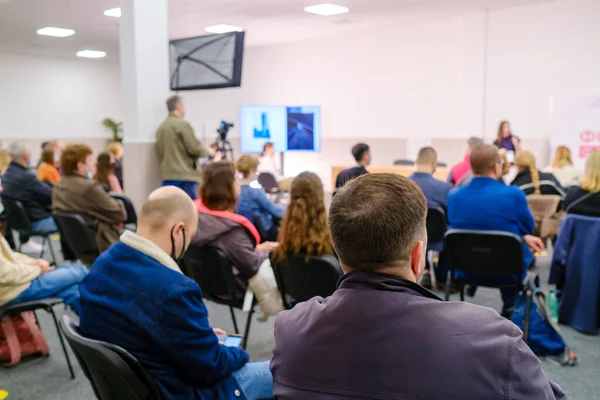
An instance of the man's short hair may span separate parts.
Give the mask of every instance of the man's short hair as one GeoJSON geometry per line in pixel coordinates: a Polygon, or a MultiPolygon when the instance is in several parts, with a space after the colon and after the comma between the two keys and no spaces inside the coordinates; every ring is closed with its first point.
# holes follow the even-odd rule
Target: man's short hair
{"type": "Polygon", "coordinates": [[[468,145],[471,150],[474,146],[484,144],[484,142],[481,138],[477,137],[470,137],[468,140],[468,145]]]}
{"type": "Polygon", "coordinates": [[[378,173],[363,175],[347,183],[333,198],[329,215],[329,228],[334,248],[342,264],[350,269],[373,271],[410,260],[414,243],[425,238],[425,226],[427,207],[425,196],[419,187],[409,179],[397,174],[378,173]]]}
{"type": "Polygon", "coordinates": [[[148,199],[143,205],[138,218],[140,222],[144,222],[152,231],[156,231],[166,227],[164,226],[173,220],[179,219],[187,225],[192,222],[192,218],[197,218],[197,213],[195,207],[188,195],[184,191],[185,196],[177,195],[166,196],[155,199],[148,199]]]}
{"type": "Polygon", "coordinates": [[[181,103],[181,97],[177,95],[172,95],[174,96],[169,97],[166,102],[167,108],[170,113],[176,110],[177,106],[177,105],[181,103]]]}
{"type": "Polygon", "coordinates": [[[352,154],[356,161],[358,162],[362,161],[363,157],[364,157],[365,153],[369,152],[370,149],[368,145],[364,143],[357,143],[352,149],[352,154]]]}
{"type": "Polygon", "coordinates": [[[7,151],[9,155],[13,161],[19,161],[25,154],[29,152],[29,150],[27,144],[23,141],[21,141],[17,140],[19,141],[14,141],[9,144],[7,148],[7,151]]]}
{"type": "Polygon", "coordinates": [[[64,174],[67,175],[77,174],[78,170],[78,163],[85,163],[87,157],[93,153],[92,149],[88,146],[84,144],[71,144],[66,146],[64,150],[62,151],[60,163],[64,174]]]}
{"type": "Polygon", "coordinates": [[[437,161],[437,154],[435,150],[431,147],[427,146],[420,149],[420,150],[417,157],[417,162],[415,163],[422,165],[431,164],[437,161]]]}
{"type": "Polygon", "coordinates": [[[498,164],[501,160],[497,146],[486,144],[480,144],[472,147],[470,154],[470,162],[472,171],[474,175],[489,175],[493,170],[494,166],[498,164]]]}

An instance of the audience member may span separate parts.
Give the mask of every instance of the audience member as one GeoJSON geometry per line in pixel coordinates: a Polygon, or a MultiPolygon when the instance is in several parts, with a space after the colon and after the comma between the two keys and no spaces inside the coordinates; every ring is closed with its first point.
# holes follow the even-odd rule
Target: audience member
{"type": "Polygon", "coordinates": [[[273,142],[267,142],[263,147],[263,152],[261,155],[258,167],[258,173],[269,173],[273,175],[278,183],[278,189],[282,192],[289,192],[293,178],[285,178],[282,171],[280,154],[276,152],[273,142]]]}
{"type": "Polygon", "coordinates": [[[564,201],[564,207],[567,213],[577,214],[587,216],[596,217],[600,217],[600,150],[598,149],[590,153],[586,162],[584,177],[579,186],[572,186],[569,190],[564,201]]]}
{"type": "Polygon", "coordinates": [[[250,183],[257,179],[257,169],[259,162],[258,158],[252,155],[244,155],[237,161],[237,169],[242,174],[241,185],[241,193],[238,202],[238,207],[242,207],[251,210],[252,214],[258,219],[267,233],[266,241],[276,241],[279,227],[278,222],[282,217],[285,211],[285,205],[276,206],[268,199],[263,189],[250,187],[250,183]]]}
{"type": "Polygon", "coordinates": [[[583,176],[583,172],[573,166],[570,149],[565,146],[559,146],[556,150],[552,165],[544,169],[545,172],[552,173],[557,179],[562,187],[566,189],[579,184],[583,176]]]}
{"type": "Polygon", "coordinates": [[[91,150],[87,145],[77,144],[67,145],[62,153],[61,160],[64,176],[55,186],[52,197],[52,207],[54,211],[79,214],[84,218],[86,222],[95,232],[95,238],[100,252],[104,251],[112,244],[119,240],[120,231],[119,224],[126,220],[126,212],[122,202],[111,197],[103,188],[101,184],[89,178],[94,174],[96,163],[91,150]]]}
{"type": "Polygon", "coordinates": [[[164,399],[233,399],[244,395],[249,399],[272,397],[272,381],[267,362],[248,364],[249,356],[243,349],[221,345],[217,335],[225,335],[223,330],[210,328],[207,310],[203,302],[201,289],[194,281],[182,274],[178,262],[183,256],[197,228],[198,221],[195,206],[183,190],[173,187],[165,187],[152,192],[139,214],[137,233],[125,231],[120,241],[99,257],[80,288],[81,296],[81,314],[80,331],[86,337],[115,344],[130,352],[143,366],[158,386],[164,399]]]}
{"type": "Polygon", "coordinates": [[[274,250],[274,258],[276,262],[282,261],[289,255],[303,254],[310,256],[333,255],[333,250],[327,224],[327,212],[325,204],[323,186],[319,177],[311,172],[303,172],[296,177],[292,184],[289,203],[280,228],[278,240],[280,245],[274,250]]]}
{"type": "Polygon", "coordinates": [[[4,174],[9,166],[11,162],[11,160],[10,155],[9,155],[7,150],[3,149],[0,149],[0,185],[1,183],[1,179],[4,174]]]}
{"type": "Polygon", "coordinates": [[[78,285],[85,276],[87,270],[82,264],[66,264],[60,267],[56,268],[43,259],[34,259],[20,253],[13,252],[5,239],[0,236],[0,306],[10,305],[52,297],[62,298],[75,314],[80,314],[79,294],[78,285]]]}
{"type": "MultiPolygon", "coordinates": [[[[35,175],[28,171],[31,160],[31,154],[26,144],[21,141],[16,141],[9,144],[8,149],[8,153],[12,160],[2,179],[2,197],[14,200],[20,201],[23,205],[32,225],[33,233],[49,233],[57,231],[57,227],[52,217],[50,208],[52,200],[52,187],[38,180],[35,175]]],[[[31,241],[26,238],[22,238],[23,245],[20,250],[26,253],[40,253],[43,247],[31,241]]]]}
{"type": "Polygon", "coordinates": [[[513,163],[515,158],[516,154],[521,150],[520,139],[512,134],[510,123],[507,121],[502,121],[499,125],[497,134],[497,138],[493,144],[499,149],[505,149],[507,154],[508,161],[513,163]]]}
{"type": "Polygon", "coordinates": [[[211,246],[221,249],[232,262],[238,273],[236,277],[240,287],[239,297],[242,299],[248,287],[252,290],[265,316],[276,315],[283,307],[269,258],[269,252],[277,247],[278,243],[268,242],[260,244],[260,237],[255,227],[247,218],[233,212],[240,193],[240,184],[235,178],[235,167],[231,162],[221,161],[207,165],[205,170],[202,184],[200,188],[200,200],[195,201],[198,213],[198,223],[201,227],[192,240],[193,244],[199,246],[211,246]]]}
{"type": "Polygon", "coordinates": [[[123,182],[123,170],[122,161],[124,153],[123,145],[118,142],[111,142],[107,147],[107,152],[111,154],[113,158],[112,166],[114,170],[114,174],[117,178],[120,186],[122,188],[124,187],[123,182]]]}
{"type": "Polygon", "coordinates": [[[331,202],[329,226],[334,246],[346,275],[339,281],[339,289],[327,299],[316,297],[278,315],[275,325],[275,346],[271,365],[274,381],[274,395],[282,400],[343,399],[424,399],[430,400],[510,398],[515,399],[567,399],[561,389],[549,381],[538,359],[522,339],[522,333],[512,322],[500,317],[490,309],[463,302],[445,302],[416,283],[425,263],[427,201],[415,183],[404,177],[394,174],[371,174],[356,178],[339,191],[331,202]],[[433,376],[422,371],[444,371],[433,376]]]}
{"type": "Polygon", "coordinates": [[[176,186],[181,188],[193,199],[197,199],[198,193],[198,186],[201,179],[201,174],[197,167],[197,158],[207,157],[211,154],[196,137],[193,129],[190,124],[183,119],[186,111],[185,106],[180,96],[170,96],[166,103],[169,114],[159,127],[157,133],[157,150],[161,166],[163,181],[163,186],[176,186]]]}
{"type": "MultiPolygon", "coordinates": [[[[505,176],[510,173],[511,167],[511,163],[507,161],[506,149],[499,149],[499,154],[501,159],[502,167],[502,176],[497,179],[497,181],[503,184],[506,184],[505,180],[505,176]]],[[[454,186],[454,188],[457,188],[468,185],[472,180],[474,176],[472,170],[468,170],[470,171],[461,179],[459,183],[454,186]]]]}
{"type": "Polygon", "coordinates": [[[347,182],[359,176],[369,173],[366,167],[370,164],[371,160],[370,148],[367,144],[363,143],[357,143],[352,149],[352,154],[354,158],[357,163],[357,165],[351,168],[343,170],[338,175],[336,179],[336,189],[343,187],[347,182]]]}
{"type": "Polygon", "coordinates": [[[123,194],[123,191],[119,182],[119,180],[115,174],[114,164],[112,160],[111,154],[105,152],[98,155],[97,160],[96,174],[94,175],[94,179],[109,189],[109,191],[118,194],[123,194]]]}
{"type": "Polygon", "coordinates": [[[41,158],[41,162],[37,169],[37,179],[41,181],[46,181],[53,185],[57,183],[61,178],[60,172],[56,166],[55,157],[55,149],[51,146],[46,146],[46,148],[42,153],[41,158]]]}
{"type": "Polygon", "coordinates": [[[447,181],[452,187],[459,186],[466,184],[462,182],[466,175],[471,171],[470,158],[471,149],[476,145],[483,144],[483,140],[477,137],[472,137],[468,139],[468,147],[467,152],[463,160],[459,163],[452,167],[449,175],[447,181]]]}
{"type": "Polygon", "coordinates": [[[564,197],[565,193],[560,183],[553,174],[545,172],[539,172],[536,166],[536,160],[534,155],[530,151],[524,150],[518,153],[516,157],[515,163],[519,171],[517,175],[511,183],[511,185],[519,187],[526,195],[534,194],[553,195],[564,197]]]}
{"type": "Polygon", "coordinates": [[[451,188],[447,182],[437,180],[433,176],[437,166],[437,152],[431,147],[424,147],[419,151],[416,163],[416,172],[409,177],[413,181],[422,189],[427,201],[428,207],[438,207],[446,211],[449,192],[451,188]]]}
{"type": "MultiPolygon", "coordinates": [[[[526,270],[533,258],[530,248],[536,251],[541,251],[545,248],[540,238],[531,235],[534,231],[534,219],[529,209],[525,193],[516,187],[506,185],[497,181],[498,177],[502,175],[502,162],[497,148],[492,145],[477,145],[472,150],[470,158],[471,165],[474,175],[472,182],[468,185],[457,189],[450,193],[448,205],[448,218],[451,229],[465,229],[509,232],[523,237],[524,265],[526,270]]],[[[509,316],[515,303],[517,292],[511,289],[501,289],[503,304],[502,316],[509,316]]],[[[524,278],[515,276],[511,281],[503,282],[492,280],[480,282],[493,284],[508,283],[524,278]]],[[[466,276],[457,270],[456,274],[460,277],[466,276]]]]}

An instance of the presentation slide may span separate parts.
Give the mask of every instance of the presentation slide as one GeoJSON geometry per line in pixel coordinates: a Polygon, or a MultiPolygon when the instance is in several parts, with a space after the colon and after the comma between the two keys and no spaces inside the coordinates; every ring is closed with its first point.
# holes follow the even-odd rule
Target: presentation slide
{"type": "Polygon", "coordinates": [[[241,150],[245,153],[261,153],[264,145],[267,141],[274,143],[277,152],[296,151],[321,151],[321,119],[320,106],[242,106],[240,112],[240,124],[241,150]]]}

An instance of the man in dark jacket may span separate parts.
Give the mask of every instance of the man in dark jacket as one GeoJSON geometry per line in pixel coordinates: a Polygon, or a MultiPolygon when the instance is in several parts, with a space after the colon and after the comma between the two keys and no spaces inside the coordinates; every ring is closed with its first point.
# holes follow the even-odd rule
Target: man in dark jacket
{"type": "MultiPolygon", "coordinates": [[[[23,205],[31,223],[33,232],[40,233],[49,233],[57,231],[57,227],[51,215],[52,187],[38,180],[34,173],[28,170],[31,160],[31,154],[26,144],[21,141],[16,141],[9,144],[7,149],[12,161],[8,168],[2,177],[2,197],[14,200],[20,201],[23,205]]],[[[26,252],[39,252],[43,249],[39,245],[29,242],[22,247],[21,251],[26,252]]],[[[26,243],[27,239],[23,237],[21,241],[26,243]]]]}
{"type": "Polygon", "coordinates": [[[363,143],[357,143],[352,149],[352,154],[358,164],[354,167],[350,168],[341,171],[338,175],[336,179],[336,189],[343,187],[347,182],[357,177],[368,173],[366,166],[370,165],[371,159],[370,149],[367,144],[363,143]]]}
{"type": "Polygon", "coordinates": [[[490,309],[463,302],[445,302],[416,283],[425,263],[426,233],[426,200],[418,186],[407,178],[393,174],[370,174],[352,180],[333,198],[329,218],[329,227],[333,244],[346,275],[340,279],[338,290],[327,299],[317,297],[279,314],[275,324],[275,347],[271,368],[274,379],[274,394],[279,399],[327,399],[419,399],[436,400],[471,399],[567,399],[560,388],[548,380],[539,361],[523,340],[519,328],[490,309]]]}
{"type": "Polygon", "coordinates": [[[80,329],[84,336],[118,345],[134,355],[157,384],[165,400],[204,400],[264,399],[272,396],[272,381],[267,362],[248,363],[248,354],[242,349],[219,344],[218,336],[226,333],[210,327],[206,308],[202,299],[202,292],[196,282],[182,274],[178,262],[183,256],[197,228],[197,215],[193,203],[181,188],[163,187],[152,193],[140,212],[137,234],[126,230],[119,243],[112,246],[96,260],[88,276],[80,285],[81,318],[80,329]]]}

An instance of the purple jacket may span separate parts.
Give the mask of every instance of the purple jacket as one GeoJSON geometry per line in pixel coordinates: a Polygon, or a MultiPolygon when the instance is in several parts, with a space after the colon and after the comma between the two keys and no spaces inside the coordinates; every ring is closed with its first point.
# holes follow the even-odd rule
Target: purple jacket
{"type": "Polygon", "coordinates": [[[281,400],[297,399],[308,400],[419,399],[436,400],[469,399],[534,400],[567,399],[559,387],[548,380],[539,361],[522,339],[522,333],[516,325],[500,316],[491,309],[463,302],[443,302],[437,296],[416,284],[397,277],[381,274],[356,271],[341,277],[336,293],[327,298],[314,298],[278,315],[275,324],[275,347],[271,367],[274,379],[274,395],[281,400]]]}

